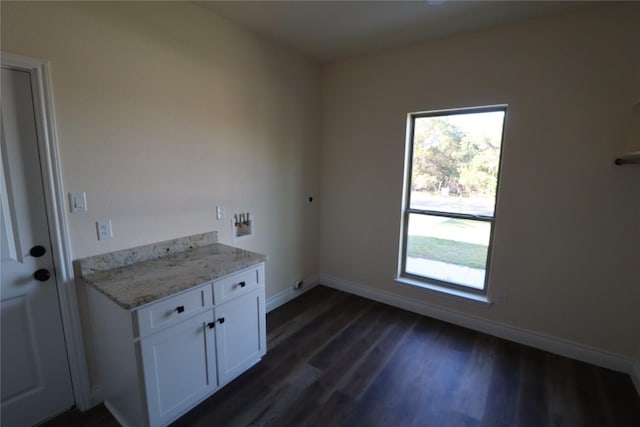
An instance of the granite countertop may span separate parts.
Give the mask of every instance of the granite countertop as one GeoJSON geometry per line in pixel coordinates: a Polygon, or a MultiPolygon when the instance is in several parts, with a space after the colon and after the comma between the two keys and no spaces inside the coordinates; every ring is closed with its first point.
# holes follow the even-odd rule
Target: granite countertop
{"type": "Polygon", "coordinates": [[[259,263],[265,261],[267,257],[263,255],[218,243],[214,243],[203,246],[191,248],[152,259],[143,260],[126,265],[100,271],[91,272],[83,271],[82,278],[87,284],[93,287],[125,309],[130,310],[173,294],[227,275],[259,263]]]}

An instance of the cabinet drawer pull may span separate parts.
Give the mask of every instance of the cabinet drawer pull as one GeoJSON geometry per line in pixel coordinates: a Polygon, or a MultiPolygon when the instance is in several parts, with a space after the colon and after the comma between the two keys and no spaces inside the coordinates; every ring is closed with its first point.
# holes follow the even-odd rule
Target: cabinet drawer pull
{"type": "Polygon", "coordinates": [[[242,282],[239,282],[238,286],[242,288],[243,288],[247,285],[246,284],[243,280],[242,282]]]}
{"type": "Polygon", "coordinates": [[[178,306],[175,310],[179,313],[185,312],[183,311],[185,310],[184,306],[180,305],[182,306],[178,306]]]}
{"type": "Polygon", "coordinates": [[[225,318],[224,317],[217,319],[217,320],[219,324],[223,324],[225,322],[225,318]]]}
{"type": "Polygon", "coordinates": [[[209,329],[213,329],[215,326],[215,322],[209,322],[208,321],[207,326],[209,329]]]}

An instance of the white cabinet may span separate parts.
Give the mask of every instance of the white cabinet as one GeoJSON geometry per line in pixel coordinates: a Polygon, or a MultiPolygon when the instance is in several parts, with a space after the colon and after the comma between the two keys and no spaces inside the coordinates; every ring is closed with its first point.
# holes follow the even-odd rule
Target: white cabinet
{"type": "Polygon", "coordinates": [[[213,317],[211,312],[205,312],[158,333],[142,339],[140,346],[150,424],[155,425],[167,424],[187,408],[199,402],[218,388],[215,348],[215,328],[209,328],[209,324],[213,325],[213,317]]]}
{"type": "Polygon", "coordinates": [[[89,295],[96,354],[105,404],[121,424],[131,426],[162,426],[170,423],[260,360],[266,351],[266,330],[264,296],[264,263],[249,268],[129,311],[122,308],[93,288],[89,288],[89,295]]]}
{"type": "Polygon", "coordinates": [[[135,311],[133,314],[136,319],[137,329],[134,334],[137,336],[145,336],[181,322],[204,309],[212,307],[213,303],[211,285],[205,285],[193,290],[189,290],[179,294],[148,305],[135,311]]]}
{"type": "Polygon", "coordinates": [[[216,280],[213,287],[214,295],[214,299],[217,304],[220,304],[252,291],[257,288],[264,285],[264,270],[259,268],[254,269],[250,269],[216,280]]]}
{"type": "Polygon", "coordinates": [[[266,338],[264,318],[264,307],[263,294],[259,289],[221,305],[215,310],[217,318],[216,332],[217,362],[219,381],[222,386],[252,365],[265,353],[266,345],[266,338]]]}

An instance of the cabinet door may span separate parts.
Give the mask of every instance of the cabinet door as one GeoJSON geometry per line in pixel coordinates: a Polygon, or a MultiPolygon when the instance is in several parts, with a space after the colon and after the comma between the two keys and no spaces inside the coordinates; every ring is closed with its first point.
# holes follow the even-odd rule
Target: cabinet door
{"type": "Polygon", "coordinates": [[[213,311],[208,311],[165,330],[141,339],[140,345],[150,425],[154,426],[167,424],[217,388],[217,376],[215,360],[215,328],[208,327],[213,320],[213,311]]]}
{"type": "Polygon", "coordinates": [[[227,383],[259,360],[266,350],[266,341],[264,303],[264,287],[216,307],[216,343],[218,371],[220,385],[227,383]]]}

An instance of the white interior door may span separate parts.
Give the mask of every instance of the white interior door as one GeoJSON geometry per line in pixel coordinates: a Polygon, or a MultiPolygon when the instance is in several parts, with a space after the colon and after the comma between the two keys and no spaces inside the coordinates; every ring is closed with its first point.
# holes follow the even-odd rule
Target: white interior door
{"type": "Polygon", "coordinates": [[[0,254],[1,262],[0,305],[1,423],[8,426],[29,426],[72,407],[74,402],[60,312],[46,212],[39,159],[30,74],[26,72],[2,68],[1,83],[0,138],[1,142],[0,182],[0,254]]]}

